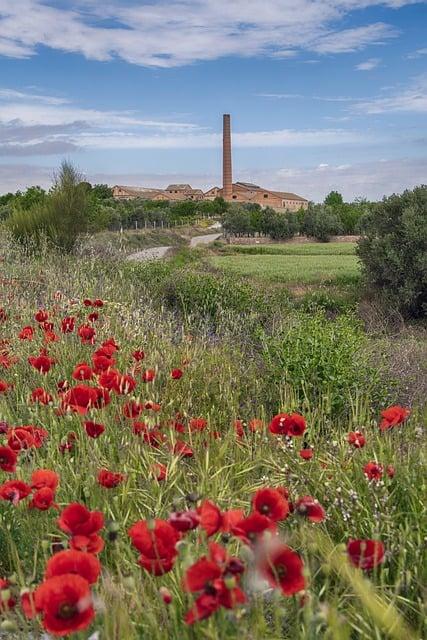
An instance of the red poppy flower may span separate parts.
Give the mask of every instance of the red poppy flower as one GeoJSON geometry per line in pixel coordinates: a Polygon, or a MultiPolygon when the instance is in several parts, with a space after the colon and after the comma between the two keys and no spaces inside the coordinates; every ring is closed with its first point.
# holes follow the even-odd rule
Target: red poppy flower
{"type": "Polygon", "coordinates": [[[55,492],[57,488],[59,483],[59,475],[55,472],[51,470],[47,469],[40,469],[33,472],[31,476],[31,487],[34,489],[39,489],[43,487],[49,487],[55,492]]]}
{"type": "Polygon", "coordinates": [[[189,427],[192,432],[197,431],[195,432],[200,432],[205,430],[208,424],[207,420],[204,418],[191,418],[189,422],[189,427]]]}
{"type": "Polygon", "coordinates": [[[176,368],[171,371],[171,378],[175,380],[176,380],[180,379],[183,375],[183,371],[181,369],[177,368],[176,368]]]}
{"type": "Polygon", "coordinates": [[[91,421],[85,421],[84,424],[87,435],[92,438],[97,438],[104,433],[106,427],[102,424],[91,421]]]}
{"type": "Polygon", "coordinates": [[[5,446],[0,446],[0,469],[5,472],[10,473],[14,473],[16,470],[17,454],[12,448],[5,446]]]}
{"type": "Polygon", "coordinates": [[[395,474],[395,469],[393,465],[388,465],[386,468],[386,473],[389,478],[393,478],[395,474]]]}
{"type": "Polygon", "coordinates": [[[99,374],[109,369],[114,366],[115,360],[101,353],[96,353],[92,356],[93,368],[94,366],[95,373],[99,374]]]}
{"type": "Polygon", "coordinates": [[[370,569],[378,565],[383,561],[385,552],[383,543],[379,541],[369,539],[363,540],[357,539],[359,540],[350,540],[347,545],[347,552],[351,563],[356,567],[363,569],[370,569]]]}
{"type": "Polygon", "coordinates": [[[81,325],[78,329],[77,333],[81,339],[82,344],[94,344],[95,338],[96,333],[94,328],[90,325],[81,325]]]}
{"type": "Polygon", "coordinates": [[[302,459],[307,460],[308,460],[312,459],[313,455],[313,449],[309,447],[305,448],[304,448],[299,451],[299,455],[302,459]]]}
{"type": "Polygon", "coordinates": [[[179,532],[170,524],[166,521],[158,519],[150,522],[142,520],[136,523],[130,528],[128,533],[132,540],[132,543],[141,554],[139,560],[139,564],[145,569],[154,575],[161,575],[172,569],[177,555],[176,545],[180,538],[179,532]]]}
{"type": "Polygon", "coordinates": [[[32,326],[26,326],[24,327],[23,327],[18,335],[18,336],[20,340],[29,340],[29,341],[33,340],[34,334],[34,330],[32,326]]]}
{"type": "Polygon", "coordinates": [[[124,416],[128,418],[136,418],[141,414],[143,410],[143,406],[139,403],[133,400],[132,400],[123,405],[122,411],[124,416]]]}
{"type": "Polygon", "coordinates": [[[184,532],[195,529],[199,525],[200,521],[200,517],[196,511],[192,510],[187,510],[180,512],[174,512],[169,515],[168,521],[176,530],[180,532],[184,532]]]}
{"type": "Polygon", "coordinates": [[[347,439],[349,444],[356,448],[362,448],[365,446],[366,440],[364,435],[360,431],[356,431],[354,432],[350,432],[347,439]]]}
{"type": "Polygon", "coordinates": [[[2,380],[0,380],[0,394],[5,394],[11,387],[6,381],[2,380]]]}
{"type": "Polygon", "coordinates": [[[154,381],[156,374],[155,370],[151,369],[146,369],[142,374],[142,382],[147,383],[154,381]]]}
{"type": "Polygon", "coordinates": [[[45,332],[52,332],[54,328],[54,326],[53,322],[45,322],[41,324],[40,328],[45,332]]]}
{"type": "Polygon", "coordinates": [[[66,409],[70,409],[81,414],[85,414],[91,408],[96,407],[98,400],[98,391],[96,388],[81,384],[71,388],[62,396],[62,407],[66,409]]]}
{"type": "Polygon", "coordinates": [[[236,419],[233,424],[233,426],[235,431],[236,437],[241,438],[243,437],[245,432],[244,429],[244,423],[241,419],[236,419]]]}
{"type": "Polygon", "coordinates": [[[96,534],[84,535],[75,535],[71,537],[70,542],[70,547],[75,550],[83,551],[92,554],[97,554],[101,552],[104,547],[104,542],[100,535],[96,534]]]}
{"type": "Polygon", "coordinates": [[[136,380],[130,375],[127,374],[123,375],[119,375],[118,380],[118,393],[123,394],[129,394],[135,389],[136,385],[136,380]]]}
{"type": "Polygon", "coordinates": [[[133,352],[132,356],[135,361],[138,362],[142,361],[145,357],[145,354],[143,350],[137,350],[133,352]]]}
{"type": "Polygon", "coordinates": [[[21,449],[27,449],[31,447],[40,448],[47,437],[48,433],[43,429],[29,425],[9,429],[7,433],[8,445],[13,449],[17,451],[21,449]]]}
{"type": "Polygon", "coordinates": [[[18,480],[11,480],[3,483],[0,487],[0,499],[10,502],[15,505],[21,500],[26,498],[31,492],[31,488],[25,482],[18,480]]]}
{"type": "Polygon", "coordinates": [[[42,614],[43,627],[49,633],[58,637],[65,636],[86,629],[92,621],[95,616],[89,584],[83,577],[72,574],[63,574],[49,579],[42,583],[36,590],[34,594],[35,610],[42,614]]]}
{"type": "Polygon", "coordinates": [[[70,316],[71,317],[64,317],[61,322],[61,329],[62,333],[71,333],[74,331],[75,325],[75,318],[70,316]]]}
{"type": "Polygon", "coordinates": [[[124,474],[116,472],[112,472],[106,469],[101,469],[98,474],[97,479],[98,483],[102,486],[106,488],[114,488],[118,486],[125,478],[124,474]]]}
{"type": "Polygon", "coordinates": [[[167,476],[167,468],[164,464],[160,463],[154,463],[151,467],[151,472],[154,476],[159,482],[162,481],[166,480],[167,476]]]}
{"type": "Polygon", "coordinates": [[[88,321],[90,322],[94,322],[98,320],[99,318],[99,314],[97,312],[93,312],[88,315],[88,321]]]}
{"type": "Polygon", "coordinates": [[[85,506],[78,503],[72,503],[63,509],[58,520],[58,526],[64,532],[73,536],[78,535],[89,536],[98,533],[100,529],[104,526],[104,518],[102,513],[98,511],[89,511],[85,506]]]}
{"type": "Polygon", "coordinates": [[[384,471],[383,465],[377,463],[373,461],[369,461],[364,467],[363,470],[364,474],[368,477],[369,480],[373,480],[377,481],[381,479],[384,471]]]}
{"type": "Polygon", "coordinates": [[[289,513],[289,503],[277,489],[269,488],[265,488],[257,491],[252,500],[252,505],[254,510],[257,511],[263,515],[276,522],[285,519],[289,513]]]}
{"type": "Polygon", "coordinates": [[[100,308],[104,306],[104,304],[103,300],[99,299],[95,299],[93,302],[93,306],[100,308]]]}
{"type": "Polygon", "coordinates": [[[297,500],[294,506],[294,511],[300,515],[305,517],[314,522],[321,522],[325,519],[326,515],[324,509],[317,500],[310,496],[304,496],[297,500]]]}
{"type": "Polygon", "coordinates": [[[90,366],[85,363],[80,363],[75,366],[73,371],[72,376],[75,380],[89,380],[93,377],[94,373],[90,366]]]}
{"type": "Polygon", "coordinates": [[[92,300],[88,299],[84,299],[83,302],[84,306],[88,307],[93,305],[92,300]]]}
{"type": "Polygon", "coordinates": [[[45,573],[45,579],[49,579],[56,576],[67,574],[72,574],[79,575],[92,584],[96,583],[101,572],[101,565],[98,559],[89,553],[73,550],[64,550],[57,553],[50,558],[47,563],[45,573]]]}
{"type": "Polygon", "coordinates": [[[49,487],[43,487],[36,490],[33,494],[32,499],[29,505],[30,508],[35,508],[42,511],[45,511],[51,508],[51,507],[58,508],[54,501],[55,497],[54,491],[49,487]]]}
{"type": "Polygon", "coordinates": [[[275,416],[270,422],[269,429],[271,433],[277,435],[298,436],[302,436],[306,428],[306,422],[303,416],[296,413],[289,414],[283,413],[275,416]]]}
{"type": "Polygon", "coordinates": [[[200,525],[205,531],[208,537],[212,536],[219,531],[226,533],[230,532],[236,524],[238,522],[245,516],[242,510],[233,510],[222,512],[216,504],[208,500],[204,500],[198,508],[197,512],[200,517],[200,525]]]}
{"type": "Polygon", "coordinates": [[[114,353],[119,350],[119,345],[114,341],[116,340],[112,337],[102,343],[102,346],[103,352],[110,356],[114,353]]]}
{"type": "Polygon", "coordinates": [[[30,356],[27,361],[38,371],[43,374],[47,374],[51,368],[55,361],[51,358],[45,354],[41,354],[38,356],[30,356]]]}
{"type": "Polygon", "coordinates": [[[267,531],[273,534],[277,534],[277,527],[276,523],[266,516],[261,514],[257,510],[247,517],[240,520],[232,527],[232,534],[238,537],[247,544],[255,544],[263,535],[267,531]]]}
{"type": "Polygon", "coordinates": [[[178,439],[173,447],[173,453],[176,455],[184,457],[193,457],[194,453],[192,448],[183,441],[179,440],[178,439]]]}
{"type": "Polygon", "coordinates": [[[302,590],[305,588],[305,579],[303,573],[304,566],[302,560],[298,554],[284,544],[278,544],[272,546],[265,555],[262,556],[259,563],[259,570],[273,588],[280,589],[284,595],[289,596],[302,590]]]}
{"type": "Polygon", "coordinates": [[[167,605],[171,604],[173,600],[172,594],[170,592],[166,587],[160,587],[159,592],[160,595],[164,603],[167,605]]]}
{"type": "Polygon", "coordinates": [[[35,319],[38,323],[42,323],[47,321],[49,316],[48,312],[47,312],[43,310],[38,310],[34,317],[35,319]]]}
{"type": "Polygon", "coordinates": [[[255,432],[258,431],[263,430],[264,426],[264,424],[263,420],[256,418],[252,418],[248,423],[248,427],[251,432],[255,432]]]}
{"type": "Polygon", "coordinates": [[[32,402],[36,402],[40,404],[47,405],[53,402],[53,396],[41,387],[36,387],[31,393],[30,398],[32,402]]]}
{"type": "Polygon", "coordinates": [[[398,425],[403,423],[408,418],[410,414],[410,410],[406,408],[402,407],[398,405],[394,405],[381,412],[382,419],[380,423],[380,430],[383,431],[388,430],[398,425]]]}

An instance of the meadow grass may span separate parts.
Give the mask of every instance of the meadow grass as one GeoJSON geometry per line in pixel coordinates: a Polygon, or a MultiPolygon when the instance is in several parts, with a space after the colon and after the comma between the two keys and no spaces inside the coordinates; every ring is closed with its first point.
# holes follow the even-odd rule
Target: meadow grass
{"type": "Polygon", "coordinates": [[[279,244],[255,244],[256,240],[254,238],[254,244],[250,245],[234,245],[232,244],[221,247],[220,251],[228,254],[232,254],[236,253],[240,254],[259,255],[349,255],[355,255],[356,247],[356,243],[350,242],[331,242],[327,243],[315,242],[309,242],[293,243],[291,242],[279,244]]]}
{"type": "MultiPolygon", "coordinates": [[[[423,406],[412,406],[412,415],[404,425],[383,433],[377,428],[383,390],[369,375],[363,378],[367,340],[358,321],[349,315],[339,321],[294,311],[279,312],[269,327],[257,316],[216,305],[215,328],[199,308],[165,308],[161,285],[172,267],[163,263],[152,267],[47,254],[31,259],[12,246],[5,245],[2,253],[8,256],[0,285],[0,304],[7,317],[1,326],[4,364],[9,357],[9,368],[0,368],[0,377],[11,385],[0,397],[0,419],[12,426],[32,424],[45,428],[50,436],[41,448],[22,451],[15,475],[0,472],[0,483],[15,477],[27,481],[34,469],[54,469],[61,477],[56,499],[60,509],[74,501],[103,512],[105,548],[99,556],[104,571],[95,589],[97,615],[91,627],[72,637],[82,640],[98,629],[103,640],[229,639],[314,640],[319,638],[343,640],[420,639],[423,635],[423,538],[425,530],[425,463],[421,428],[426,416],[423,406]],[[207,538],[201,529],[188,532],[180,543],[175,568],[158,578],[137,566],[138,555],[127,534],[129,527],[140,519],[167,518],[171,512],[197,506],[203,498],[217,503],[222,510],[241,508],[248,514],[255,490],[265,487],[287,487],[292,501],[309,494],[321,502],[328,517],[317,525],[294,513],[279,525],[281,538],[303,558],[307,584],[305,596],[286,597],[253,581],[248,574],[241,583],[249,597],[245,604],[230,610],[222,608],[209,618],[190,627],[182,620],[195,598],[183,589],[184,571],[207,551],[207,538]],[[88,438],[80,415],[54,411],[61,405],[56,386],[60,379],[76,385],[71,375],[76,363],[89,362],[95,349],[113,335],[119,346],[115,368],[134,373],[138,386],[128,395],[113,394],[108,407],[90,411],[88,417],[104,424],[105,432],[97,439],[88,438]],[[273,415],[281,411],[299,411],[305,416],[308,428],[303,440],[313,448],[313,459],[305,460],[298,455],[303,439],[272,436],[266,428],[273,415]],[[349,565],[345,546],[350,538],[381,539],[387,552],[383,563],[365,574],[349,565]],[[83,344],[76,333],[61,334],[59,327],[62,316],[74,314],[77,326],[87,322],[88,310],[81,301],[102,297],[94,345],[83,344]],[[145,409],[140,419],[165,436],[157,445],[133,433],[131,421],[123,415],[123,404],[130,400],[159,402],[160,412],[145,409]],[[40,307],[48,310],[59,340],[47,343],[33,316],[40,307]],[[362,468],[370,460],[395,467],[394,478],[384,473],[380,482],[368,481],[362,468]],[[27,361],[44,346],[55,360],[51,370],[42,376],[27,361]],[[142,367],[155,369],[155,381],[143,384],[131,356],[135,348],[146,351],[142,367]],[[100,468],[123,473],[126,479],[116,488],[106,489],[96,482],[100,468]],[[245,422],[257,417],[263,426],[238,438],[232,423],[237,417],[245,422]],[[53,403],[46,406],[28,401],[31,391],[39,385],[53,395],[53,403]],[[348,431],[364,431],[366,447],[354,450],[347,442],[348,431]],[[179,438],[194,450],[192,458],[173,454],[173,446],[179,438]],[[167,479],[160,482],[153,477],[152,464],[158,462],[167,466],[167,479]],[[200,432],[187,428],[191,417],[205,417],[208,427],[200,432]],[[33,341],[18,340],[18,332],[27,324],[36,328],[33,341]],[[64,453],[59,450],[71,431],[77,435],[72,450],[64,453]],[[160,586],[169,589],[173,601],[167,606],[159,593],[160,586]],[[171,380],[170,371],[177,366],[185,371],[181,380],[171,380]],[[170,428],[179,411],[184,434],[170,428]]],[[[57,527],[57,511],[29,509],[24,500],[16,506],[0,499],[0,578],[10,579],[9,591],[18,599],[20,590],[39,585],[54,542],[67,545],[67,538],[57,527]]],[[[0,635],[9,628],[14,639],[37,637],[40,623],[25,619],[18,605],[10,611],[0,606],[0,635]]],[[[236,538],[218,533],[213,538],[251,567],[251,551],[236,538]]]]}
{"type": "Polygon", "coordinates": [[[358,261],[355,255],[329,253],[322,254],[306,253],[281,254],[271,255],[266,253],[257,255],[245,255],[213,256],[210,261],[214,267],[242,276],[246,276],[272,282],[283,282],[293,284],[313,284],[337,282],[353,282],[357,280],[359,275],[358,261]]]}

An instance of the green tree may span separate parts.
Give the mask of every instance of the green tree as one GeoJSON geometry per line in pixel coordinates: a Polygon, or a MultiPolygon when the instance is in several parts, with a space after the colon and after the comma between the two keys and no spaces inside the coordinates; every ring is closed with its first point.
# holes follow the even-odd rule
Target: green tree
{"type": "Polygon", "coordinates": [[[412,190],[408,190],[400,195],[394,195],[373,206],[364,218],[365,234],[359,242],[357,251],[362,263],[364,277],[366,282],[385,302],[401,312],[404,317],[418,317],[425,316],[427,312],[427,186],[423,185],[412,190]]]}
{"type": "Polygon", "coordinates": [[[342,195],[337,191],[332,191],[325,197],[324,202],[324,204],[327,205],[334,207],[338,207],[344,203],[342,195]]]}

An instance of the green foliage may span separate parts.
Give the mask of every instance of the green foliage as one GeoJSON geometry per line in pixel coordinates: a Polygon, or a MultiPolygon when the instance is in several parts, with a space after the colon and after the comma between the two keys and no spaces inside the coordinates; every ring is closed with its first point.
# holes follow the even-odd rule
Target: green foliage
{"type": "Polygon", "coordinates": [[[309,207],[305,212],[302,221],[301,228],[301,232],[308,236],[316,239],[322,242],[329,242],[331,236],[340,234],[342,231],[342,226],[338,217],[334,212],[333,207],[326,205],[314,205],[310,203],[309,207]]]}
{"type": "Polygon", "coordinates": [[[281,330],[277,335],[264,338],[264,356],[271,375],[272,383],[279,387],[283,385],[291,388],[296,395],[301,406],[322,406],[322,410],[331,416],[350,411],[357,397],[362,390],[366,393],[372,392],[378,384],[378,372],[368,365],[366,354],[366,339],[361,324],[350,314],[342,314],[334,320],[328,320],[324,312],[320,311],[309,314],[302,313],[293,317],[290,325],[281,330]]]}
{"type": "Polygon", "coordinates": [[[80,174],[69,162],[63,162],[54,183],[52,190],[48,196],[38,194],[36,200],[32,202],[28,209],[17,207],[8,218],[7,225],[15,238],[28,247],[37,246],[44,237],[63,250],[69,251],[74,247],[77,237],[88,229],[88,192],[87,183],[82,183],[80,174]]]}
{"type": "Polygon", "coordinates": [[[358,254],[362,262],[364,276],[368,285],[378,293],[386,304],[399,311],[406,317],[421,317],[427,313],[427,186],[420,186],[411,191],[407,190],[401,195],[396,195],[386,198],[372,209],[365,219],[366,235],[359,241],[358,254]]]}
{"type": "Polygon", "coordinates": [[[343,198],[341,194],[339,192],[335,191],[331,191],[325,198],[324,200],[324,204],[327,205],[334,207],[339,206],[343,204],[343,198]]]}

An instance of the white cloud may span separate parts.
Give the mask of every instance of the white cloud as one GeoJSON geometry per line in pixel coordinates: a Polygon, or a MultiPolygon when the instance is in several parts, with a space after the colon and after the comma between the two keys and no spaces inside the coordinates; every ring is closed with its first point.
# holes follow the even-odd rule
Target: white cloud
{"type": "Polygon", "coordinates": [[[397,90],[391,95],[387,97],[379,97],[369,100],[359,102],[353,108],[358,112],[372,114],[380,114],[390,112],[406,112],[423,113],[427,112],[427,74],[421,76],[414,80],[411,86],[398,92],[397,90]]]}
{"type": "Polygon", "coordinates": [[[242,56],[267,55],[282,58],[293,56],[302,49],[323,54],[361,50],[371,44],[382,44],[396,32],[391,26],[383,23],[369,24],[352,29],[340,30],[340,22],[348,13],[368,6],[383,5],[393,8],[411,4],[414,0],[298,0],[298,10],[295,9],[295,0],[264,0],[261,8],[259,0],[161,0],[153,3],[137,3],[130,1],[114,0],[104,3],[94,0],[61,2],[50,0],[0,0],[0,55],[25,58],[36,54],[40,45],[67,52],[79,53],[90,59],[104,61],[117,57],[135,64],[158,67],[173,67],[203,60],[212,60],[224,56],[242,56]]]}
{"type": "Polygon", "coordinates": [[[422,48],[414,51],[410,53],[406,56],[408,60],[409,59],[416,59],[421,57],[425,55],[427,55],[427,46],[426,48],[422,48]]]}
{"type": "Polygon", "coordinates": [[[377,68],[381,61],[379,58],[372,58],[364,62],[358,64],[355,68],[360,71],[370,71],[376,68],[377,68]]]}

